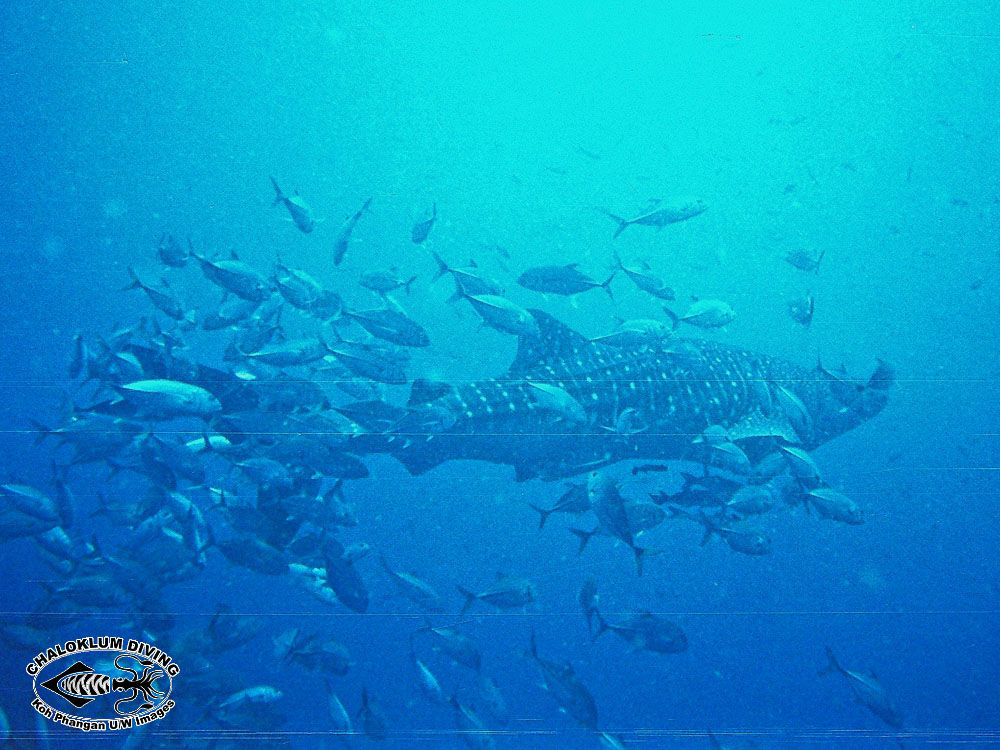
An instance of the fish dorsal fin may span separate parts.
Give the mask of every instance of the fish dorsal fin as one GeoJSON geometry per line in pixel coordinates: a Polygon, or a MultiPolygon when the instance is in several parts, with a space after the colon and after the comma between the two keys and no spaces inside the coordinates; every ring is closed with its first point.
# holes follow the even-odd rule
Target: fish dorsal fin
{"type": "Polygon", "coordinates": [[[539,336],[519,336],[516,356],[508,372],[511,377],[524,377],[538,371],[546,361],[558,359],[576,359],[579,351],[592,349],[595,345],[582,335],[543,311],[536,309],[527,310],[534,318],[539,330],[539,336]]]}

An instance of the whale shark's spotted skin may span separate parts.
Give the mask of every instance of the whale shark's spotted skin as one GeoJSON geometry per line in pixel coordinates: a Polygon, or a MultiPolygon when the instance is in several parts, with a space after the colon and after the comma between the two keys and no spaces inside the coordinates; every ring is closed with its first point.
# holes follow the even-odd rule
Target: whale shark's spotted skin
{"type": "Polygon", "coordinates": [[[593,343],[543,312],[532,309],[542,335],[521,338],[514,363],[503,377],[456,386],[426,405],[445,409],[456,418],[450,429],[432,435],[390,439],[379,448],[396,456],[415,474],[451,459],[478,459],[515,466],[519,479],[568,477],[625,459],[680,459],[689,450],[692,438],[712,424],[728,427],[736,439],[751,442],[770,435],[811,448],[842,433],[882,410],[886,392],[860,388],[854,401],[848,404],[833,398],[828,375],[819,370],[810,371],[790,363],[706,340],[668,339],[634,350],[593,343]],[[578,402],[588,417],[585,423],[575,424],[540,406],[533,382],[549,384],[565,391],[578,402]],[[811,435],[797,435],[771,395],[779,385],[796,395],[812,416],[811,435]],[[613,427],[624,409],[634,409],[638,420],[648,428],[635,435],[617,435],[613,427]]]}

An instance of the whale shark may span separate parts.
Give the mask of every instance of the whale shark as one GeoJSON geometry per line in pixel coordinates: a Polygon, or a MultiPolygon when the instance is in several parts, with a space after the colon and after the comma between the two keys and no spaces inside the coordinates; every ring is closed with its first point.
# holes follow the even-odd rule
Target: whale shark
{"type": "Polygon", "coordinates": [[[346,447],[357,454],[387,453],[398,459],[411,474],[421,474],[449,460],[472,459],[513,466],[517,481],[566,479],[626,460],[681,460],[690,455],[692,441],[710,426],[719,426],[751,457],[760,458],[781,443],[811,450],[876,416],[887,403],[893,372],[883,362],[867,382],[850,381],[819,366],[814,369],[705,339],[664,337],[627,347],[593,341],[543,311],[531,309],[539,333],[519,336],[516,357],[501,377],[453,385],[416,380],[412,387],[407,417],[383,433],[354,436],[346,447]],[[624,413],[643,428],[623,432],[617,428],[624,413]]]}

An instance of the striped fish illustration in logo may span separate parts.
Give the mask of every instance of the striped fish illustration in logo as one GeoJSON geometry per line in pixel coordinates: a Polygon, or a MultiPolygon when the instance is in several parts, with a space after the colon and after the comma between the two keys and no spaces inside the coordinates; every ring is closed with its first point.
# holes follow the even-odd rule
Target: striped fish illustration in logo
{"type": "Polygon", "coordinates": [[[154,702],[166,696],[154,687],[156,680],[166,674],[151,661],[141,659],[132,654],[121,653],[114,660],[115,667],[121,671],[131,673],[131,677],[120,678],[97,672],[82,661],[78,661],[57,675],[40,684],[60,696],[78,710],[99,697],[115,692],[129,691],[129,695],[115,701],[114,708],[119,715],[128,716],[153,708],[154,702]],[[127,710],[119,707],[141,697],[145,700],[138,708],[127,710]],[[142,673],[121,663],[123,659],[132,659],[142,667],[142,673]]]}

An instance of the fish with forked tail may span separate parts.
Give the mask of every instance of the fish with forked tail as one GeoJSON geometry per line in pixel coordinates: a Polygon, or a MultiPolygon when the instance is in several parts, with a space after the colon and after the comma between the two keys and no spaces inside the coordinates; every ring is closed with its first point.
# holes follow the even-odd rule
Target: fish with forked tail
{"type": "Polygon", "coordinates": [[[856,701],[866,707],[876,716],[889,726],[895,729],[901,729],[903,725],[903,718],[886,689],[879,681],[873,672],[860,672],[844,669],[838,662],[831,648],[827,645],[826,652],[828,660],[827,666],[819,672],[820,676],[838,672],[847,680],[856,701]]]}
{"type": "Polygon", "coordinates": [[[603,209],[598,210],[619,224],[612,238],[616,238],[631,225],[653,226],[659,228],[691,218],[704,212],[708,208],[703,200],[696,198],[684,198],[675,200],[666,204],[660,199],[651,199],[646,209],[630,219],[623,218],[603,209]]]}
{"type": "Polygon", "coordinates": [[[346,219],[341,227],[334,245],[334,250],[333,255],[334,265],[339,266],[343,259],[349,246],[353,232],[357,224],[371,204],[372,199],[370,196],[361,207],[360,209],[346,219]]]}
{"type": "Polygon", "coordinates": [[[428,237],[437,219],[436,201],[432,207],[432,214],[429,218],[417,223],[412,227],[411,234],[411,239],[414,244],[422,244],[428,237]]]}
{"type": "Polygon", "coordinates": [[[284,204],[289,213],[290,219],[300,231],[307,234],[312,232],[317,222],[313,215],[311,207],[296,193],[290,197],[285,195],[278,185],[273,175],[271,179],[276,195],[272,205],[284,204]]]}

